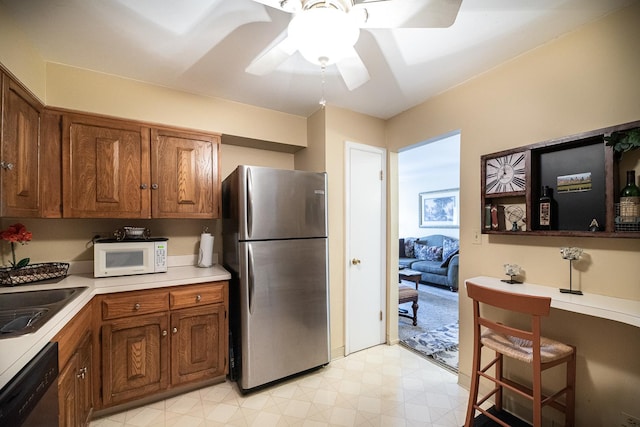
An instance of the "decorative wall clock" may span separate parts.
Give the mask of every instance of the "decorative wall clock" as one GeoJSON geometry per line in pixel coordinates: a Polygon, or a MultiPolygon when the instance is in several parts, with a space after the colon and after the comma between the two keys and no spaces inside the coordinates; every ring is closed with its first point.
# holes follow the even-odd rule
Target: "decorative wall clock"
{"type": "Polygon", "coordinates": [[[527,179],[526,172],[526,152],[517,152],[514,153],[487,159],[485,166],[485,194],[490,195],[498,195],[504,193],[525,192],[527,179]]]}

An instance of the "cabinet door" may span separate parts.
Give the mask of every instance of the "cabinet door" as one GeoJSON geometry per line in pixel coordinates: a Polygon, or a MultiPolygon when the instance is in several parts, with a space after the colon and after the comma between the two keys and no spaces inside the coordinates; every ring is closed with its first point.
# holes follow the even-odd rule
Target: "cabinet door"
{"type": "Polygon", "coordinates": [[[172,334],[171,343],[171,381],[172,385],[222,376],[226,374],[226,359],[227,339],[226,314],[224,304],[215,304],[201,307],[172,311],[171,316],[171,330],[172,334]]]}
{"type": "Polygon", "coordinates": [[[2,182],[1,216],[30,217],[40,217],[39,167],[40,163],[39,146],[40,112],[42,108],[38,101],[7,76],[3,76],[3,94],[4,98],[2,132],[1,178],[2,182]]]}
{"type": "Polygon", "coordinates": [[[77,387],[76,391],[77,397],[77,417],[80,425],[85,426],[89,424],[89,418],[92,412],[93,407],[92,388],[92,338],[91,334],[87,335],[77,352],[78,358],[77,376],[77,387]]]}
{"type": "Polygon", "coordinates": [[[59,375],[58,380],[59,423],[60,426],[71,427],[76,427],[79,421],[77,417],[78,411],[78,407],[76,386],[77,362],[78,356],[76,352],[69,360],[59,375]]]}
{"type": "Polygon", "coordinates": [[[219,147],[219,137],[214,135],[199,134],[162,129],[151,129],[152,185],[152,214],[154,218],[220,218],[220,186],[218,157],[219,147]]]}
{"type": "Polygon", "coordinates": [[[97,117],[80,115],[64,115],[63,123],[63,216],[78,218],[150,218],[149,197],[149,139],[148,128],[131,122],[105,119],[97,117]]]}
{"type": "Polygon", "coordinates": [[[167,335],[168,321],[167,313],[155,315],[127,318],[102,325],[102,364],[103,398],[105,406],[121,403],[163,390],[168,386],[168,339],[167,335]]]}

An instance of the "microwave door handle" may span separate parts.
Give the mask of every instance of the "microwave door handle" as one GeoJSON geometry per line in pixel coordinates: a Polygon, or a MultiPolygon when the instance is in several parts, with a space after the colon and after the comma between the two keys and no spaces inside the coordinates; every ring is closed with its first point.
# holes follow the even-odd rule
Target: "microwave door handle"
{"type": "Polygon", "coordinates": [[[253,266],[254,262],[253,257],[253,253],[251,245],[248,245],[248,258],[247,262],[248,266],[247,285],[248,293],[248,303],[249,313],[253,315],[253,308],[254,284],[255,280],[254,275],[254,270],[253,266]]]}

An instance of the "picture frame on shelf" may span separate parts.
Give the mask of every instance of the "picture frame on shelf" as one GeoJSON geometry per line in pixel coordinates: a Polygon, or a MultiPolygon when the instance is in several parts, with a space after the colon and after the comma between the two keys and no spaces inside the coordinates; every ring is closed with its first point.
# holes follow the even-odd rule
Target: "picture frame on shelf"
{"type": "Polygon", "coordinates": [[[419,228],[459,228],[459,188],[451,189],[419,193],[419,228]]]}

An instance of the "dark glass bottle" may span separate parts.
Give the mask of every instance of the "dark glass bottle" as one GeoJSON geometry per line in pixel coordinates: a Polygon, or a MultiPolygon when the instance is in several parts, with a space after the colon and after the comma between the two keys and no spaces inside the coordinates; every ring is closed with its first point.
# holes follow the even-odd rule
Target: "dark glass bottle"
{"type": "Polygon", "coordinates": [[[623,222],[635,222],[637,217],[640,216],[640,189],[636,184],[634,169],[626,172],[627,178],[626,186],[622,190],[620,194],[620,217],[623,222]]]}
{"type": "Polygon", "coordinates": [[[621,197],[640,197],[640,188],[636,185],[635,174],[635,170],[631,170],[626,172],[627,179],[626,186],[622,189],[621,193],[621,197]]]}
{"type": "Polygon", "coordinates": [[[547,186],[543,186],[541,195],[538,202],[538,229],[543,230],[551,230],[555,225],[553,220],[555,215],[554,208],[555,208],[551,194],[551,189],[547,186]]]}

